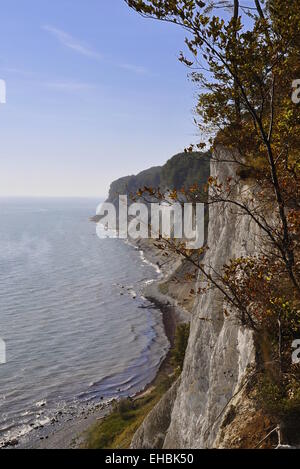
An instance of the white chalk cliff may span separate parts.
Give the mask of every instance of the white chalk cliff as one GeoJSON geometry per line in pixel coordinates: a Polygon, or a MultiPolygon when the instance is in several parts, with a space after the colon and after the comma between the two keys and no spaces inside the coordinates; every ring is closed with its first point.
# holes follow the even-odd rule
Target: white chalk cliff
{"type": "MultiPolygon", "coordinates": [[[[132,448],[203,448],[226,447],[230,438],[230,425],[224,429],[224,419],[228,418],[229,404],[234,403],[235,411],[230,421],[245,418],[240,412],[253,411],[239,393],[248,368],[255,360],[255,350],[251,331],[243,327],[238,320],[234,311],[230,311],[229,315],[224,314],[224,298],[218,290],[210,289],[196,300],[192,315],[190,336],[182,374],[179,380],[163,398],[161,402],[153,409],[135,435],[132,442],[132,448]]],[[[210,206],[208,236],[208,250],[203,261],[205,265],[211,265],[217,272],[229,259],[255,254],[259,239],[259,233],[257,227],[250,217],[240,213],[231,206],[217,204],[210,206]]],[[[213,156],[219,160],[211,162],[211,175],[225,181],[229,177],[236,177],[236,164],[220,160],[232,159],[226,151],[221,149],[213,156]]],[[[235,196],[238,200],[246,187],[238,183],[235,196]]],[[[199,284],[203,281],[199,277],[199,284]]]]}

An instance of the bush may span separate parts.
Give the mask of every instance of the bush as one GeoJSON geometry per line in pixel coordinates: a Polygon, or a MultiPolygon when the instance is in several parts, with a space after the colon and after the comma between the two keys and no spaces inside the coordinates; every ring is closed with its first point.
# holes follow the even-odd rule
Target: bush
{"type": "Polygon", "coordinates": [[[126,418],[130,418],[131,413],[135,408],[135,404],[133,400],[129,398],[121,399],[119,401],[118,400],[114,406],[114,410],[118,413],[119,413],[122,418],[126,420],[126,418]]]}
{"type": "Polygon", "coordinates": [[[287,375],[276,383],[273,377],[263,374],[258,378],[258,396],[261,406],[268,414],[276,417],[283,421],[290,420],[291,417],[300,414],[300,383],[296,380],[287,375]]]}
{"type": "Polygon", "coordinates": [[[120,449],[129,448],[133,436],[144,420],[145,418],[173,383],[172,377],[162,375],[157,377],[155,389],[150,393],[143,397],[135,401],[129,399],[123,399],[115,403],[111,413],[90,428],[86,436],[85,448],[90,449],[120,449]]]}
{"type": "Polygon", "coordinates": [[[175,338],[174,349],[172,353],[172,362],[177,371],[181,372],[183,368],[184,359],[189,337],[190,329],[190,325],[185,323],[183,324],[179,324],[176,329],[175,338]]]}

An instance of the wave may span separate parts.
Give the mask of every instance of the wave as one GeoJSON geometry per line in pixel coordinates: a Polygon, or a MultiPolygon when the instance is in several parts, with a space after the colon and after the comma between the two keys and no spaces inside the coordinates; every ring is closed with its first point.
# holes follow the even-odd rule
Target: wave
{"type": "Polygon", "coordinates": [[[162,274],[162,271],[158,265],[150,261],[145,257],[144,252],[143,250],[139,250],[139,252],[142,262],[153,267],[156,270],[157,274],[162,274]]]}

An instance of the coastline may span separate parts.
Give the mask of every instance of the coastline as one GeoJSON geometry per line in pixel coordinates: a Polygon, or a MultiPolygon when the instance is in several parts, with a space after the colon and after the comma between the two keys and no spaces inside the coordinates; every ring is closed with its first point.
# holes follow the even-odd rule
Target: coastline
{"type": "MultiPolygon", "coordinates": [[[[5,448],[28,449],[76,449],[85,447],[86,436],[90,428],[91,428],[111,413],[113,409],[113,403],[99,403],[92,408],[88,408],[84,411],[74,417],[70,418],[67,416],[58,424],[51,428],[41,428],[37,431],[32,433],[23,441],[17,444],[13,441],[5,448]]],[[[169,350],[159,366],[155,377],[142,389],[130,397],[136,401],[151,393],[155,388],[156,384],[161,378],[172,374],[171,356],[174,343],[176,328],[180,322],[189,322],[188,314],[178,307],[174,299],[162,293],[159,288],[161,282],[166,282],[168,278],[174,270],[174,263],[171,268],[166,264],[158,270],[162,273],[160,277],[144,287],[143,296],[152,303],[155,308],[161,312],[164,332],[170,344],[169,350]]],[[[143,245],[142,247],[137,243],[134,248],[139,250],[142,260],[153,265],[153,267],[158,269],[158,265],[161,259],[160,253],[151,246],[143,245]]]]}
{"type": "Polygon", "coordinates": [[[160,365],[155,376],[143,389],[124,401],[124,406],[120,407],[118,405],[112,406],[111,412],[106,418],[99,422],[95,422],[86,433],[85,438],[83,434],[82,444],[76,448],[89,449],[129,449],[133,438],[136,432],[140,427],[144,420],[163,397],[176,380],[178,376],[173,358],[173,352],[175,345],[175,336],[177,325],[181,323],[188,323],[190,318],[190,314],[185,313],[173,304],[174,300],[166,295],[161,294],[159,287],[162,280],[165,281],[165,277],[148,286],[145,290],[144,295],[155,307],[161,311],[164,329],[164,332],[168,339],[170,344],[169,350],[160,365]]]}
{"type": "Polygon", "coordinates": [[[162,321],[165,334],[170,344],[170,347],[165,357],[159,367],[156,375],[153,380],[146,385],[142,390],[135,394],[134,399],[145,396],[153,386],[162,373],[167,375],[172,373],[172,367],[170,362],[175,339],[176,329],[179,324],[190,322],[190,314],[187,310],[180,306],[176,300],[167,294],[161,292],[160,285],[165,284],[181,264],[177,257],[171,258],[166,263],[160,251],[152,244],[150,240],[139,240],[132,246],[139,251],[141,256],[144,261],[151,264],[154,268],[158,268],[161,274],[160,278],[145,286],[143,293],[144,297],[154,305],[156,309],[160,311],[162,315],[162,321]]]}

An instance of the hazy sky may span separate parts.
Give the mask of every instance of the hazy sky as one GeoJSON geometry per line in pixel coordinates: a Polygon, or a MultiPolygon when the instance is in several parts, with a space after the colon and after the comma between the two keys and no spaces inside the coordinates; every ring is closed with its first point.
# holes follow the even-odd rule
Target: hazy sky
{"type": "Polygon", "coordinates": [[[107,193],[110,182],[118,177],[137,172],[150,166],[161,164],[196,139],[192,113],[195,90],[187,78],[187,69],[176,59],[183,46],[183,32],[174,26],[143,19],[128,8],[122,0],[0,0],[1,23],[0,34],[0,78],[7,82],[7,104],[0,104],[0,196],[12,195],[39,196],[102,196],[107,193]]]}

